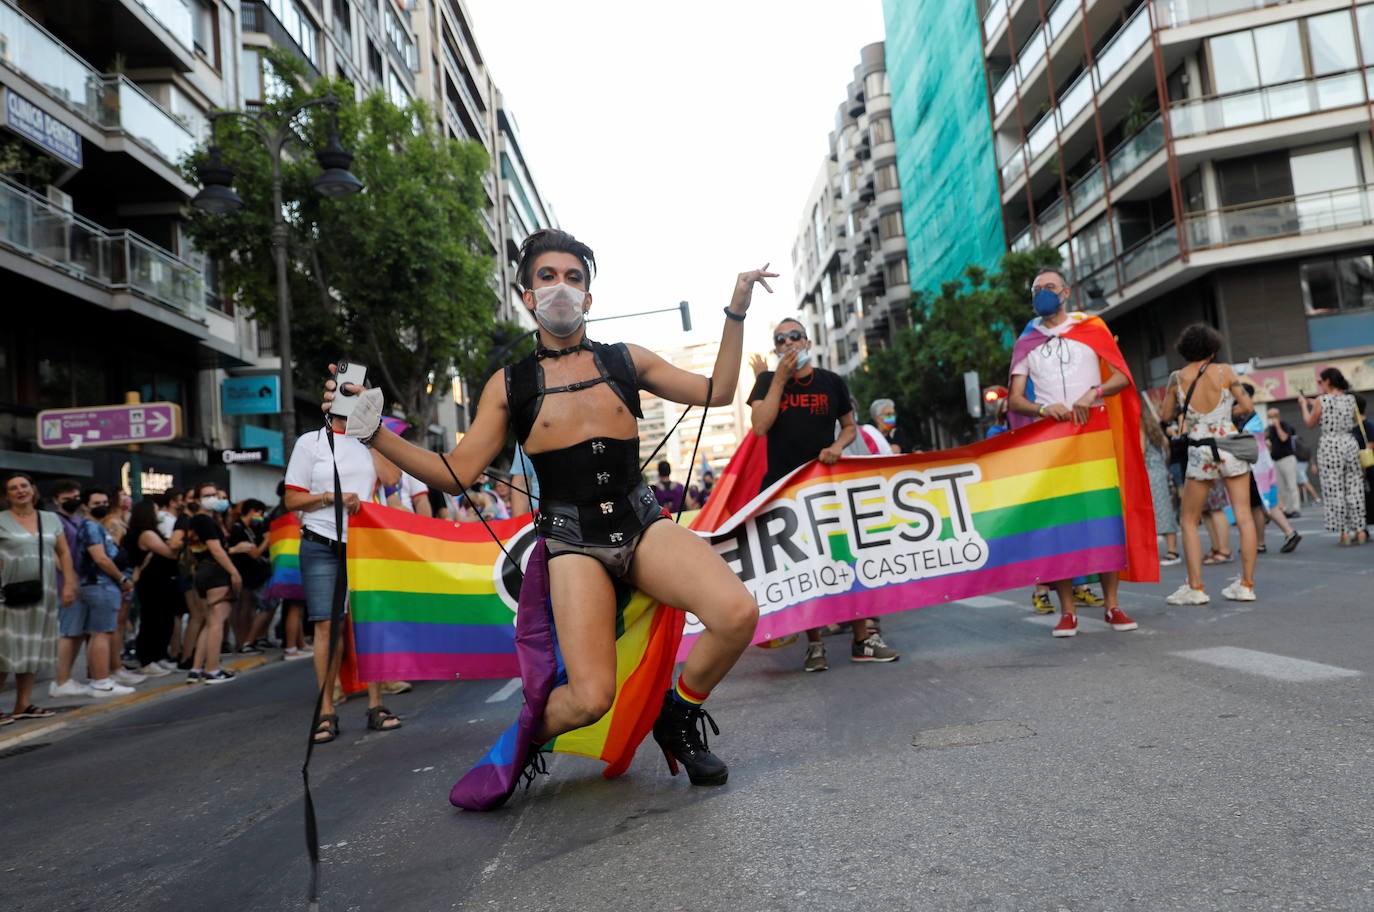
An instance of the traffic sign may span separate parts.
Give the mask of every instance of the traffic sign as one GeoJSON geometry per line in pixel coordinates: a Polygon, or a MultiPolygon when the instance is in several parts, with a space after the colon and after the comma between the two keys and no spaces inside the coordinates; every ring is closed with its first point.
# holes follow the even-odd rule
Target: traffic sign
{"type": "Polygon", "coordinates": [[[114,446],[171,441],[182,435],[182,418],[180,406],[170,402],[145,403],[43,410],[38,415],[38,446],[43,449],[76,449],[84,447],[114,446]]]}

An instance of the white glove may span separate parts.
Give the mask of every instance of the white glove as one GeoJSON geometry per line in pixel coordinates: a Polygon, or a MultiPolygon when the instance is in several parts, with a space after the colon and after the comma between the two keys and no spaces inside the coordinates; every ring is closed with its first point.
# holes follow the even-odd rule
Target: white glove
{"type": "Polygon", "coordinates": [[[346,436],[359,439],[366,444],[371,442],[381,425],[384,396],[381,388],[369,388],[358,395],[356,404],[346,423],[346,436]]]}

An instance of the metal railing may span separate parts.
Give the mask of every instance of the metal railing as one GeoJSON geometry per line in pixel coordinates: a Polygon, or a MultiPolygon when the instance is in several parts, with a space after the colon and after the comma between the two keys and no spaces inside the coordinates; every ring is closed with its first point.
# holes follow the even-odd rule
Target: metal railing
{"type": "Polygon", "coordinates": [[[1207,98],[1181,100],[1170,107],[1171,126],[1175,137],[1188,137],[1270,121],[1363,104],[1365,100],[1365,88],[1361,83],[1362,71],[1356,70],[1332,75],[1293,81],[1241,92],[1207,98]]]}
{"type": "Polygon", "coordinates": [[[0,243],[73,277],[113,290],[124,289],[170,307],[200,321],[204,321],[203,275],[195,267],[128,230],[112,231],[60,207],[21,186],[0,177],[0,243]]]}
{"type": "Polygon", "coordinates": [[[189,128],[159,105],[125,76],[102,74],[22,12],[6,2],[0,2],[0,33],[5,39],[5,53],[0,62],[42,86],[53,99],[103,131],[127,134],[170,164],[176,165],[196,144],[189,128]]]}
{"type": "Polygon", "coordinates": [[[1374,221],[1374,183],[1321,192],[1283,197],[1187,214],[1185,218],[1190,248],[1205,249],[1293,235],[1303,235],[1367,225],[1374,221]]]}
{"type": "Polygon", "coordinates": [[[241,29],[245,32],[255,32],[267,35],[272,42],[300,59],[313,78],[319,78],[321,74],[318,68],[283,24],[263,0],[242,0],[240,7],[241,29]]]}

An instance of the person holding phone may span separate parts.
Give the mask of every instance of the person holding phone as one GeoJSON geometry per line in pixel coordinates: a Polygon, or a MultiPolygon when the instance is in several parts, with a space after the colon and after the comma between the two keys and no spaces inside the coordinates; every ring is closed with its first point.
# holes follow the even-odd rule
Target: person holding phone
{"type": "MultiPolygon", "coordinates": [[[[330,656],[330,637],[337,576],[343,569],[348,531],[346,518],[357,513],[364,499],[370,498],[378,483],[393,487],[400,483],[401,471],[385,457],[345,434],[346,418],[331,414],[328,426],[301,435],[294,445],[285,476],[284,508],[299,512],[302,526],[299,559],[302,584],[306,595],[307,620],[314,623],[314,663],[318,686],[323,692],[320,721],[312,737],[318,744],[335,740],[340,732],[333,684],[338,675],[342,650],[330,656]],[[345,523],[341,529],[336,524],[334,472],[337,464],[345,523]],[[326,434],[333,434],[333,446],[326,434]]],[[[375,731],[391,731],[401,726],[401,719],[383,705],[380,681],[368,683],[367,727],[375,731]]],[[[366,370],[354,363],[348,374],[353,381],[362,382],[366,370]]],[[[342,400],[338,409],[345,412],[358,400],[342,400]]]]}
{"type": "MultiPolygon", "coordinates": [[[[568,682],[552,690],[532,743],[519,748],[538,769],[538,746],[558,735],[596,722],[609,711],[616,696],[615,581],[622,580],[656,600],[696,615],[706,628],[691,649],[675,688],[668,690],[652,733],[674,775],[682,763],[694,785],[723,785],[729,778],[726,764],[708,750],[700,731],[710,719],[701,705],[738,659],[753,637],[759,611],[753,597],[706,540],[666,518],[639,469],[640,389],[688,406],[727,406],[733,399],[739,373],[745,319],[754,286],[776,276],[765,268],[739,274],[723,322],[722,340],[711,378],[690,374],[641,346],[591,342],[585,324],[595,260],[590,248],[563,230],[547,229],[530,234],[521,247],[518,271],[524,304],[540,327],[536,352],[491,376],[482,391],[475,419],[460,443],[446,457],[410,444],[381,425],[382,394],[341,387],[343,394],[361,394],[346,431],[430,486],[456,494],[477,479],[501,452],[511,428],[538,475],[541,499],[535,527],[546,547],[550,599],[568,682]]],[[[335,382],[326,382],[325,411],[333,409],[335,382]]]]}

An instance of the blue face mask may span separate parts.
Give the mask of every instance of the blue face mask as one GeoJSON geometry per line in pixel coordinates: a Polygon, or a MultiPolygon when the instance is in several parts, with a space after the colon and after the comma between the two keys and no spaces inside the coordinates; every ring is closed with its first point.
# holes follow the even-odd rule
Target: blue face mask
{"type": "Polygon", "coordinates": [[[1042,317],[1048,317],[1054,315],[1061,308],[1061,302],[1058,293],[1043,288],[1035,292],[1032,301],[1032,305],[1036,313],[1042,317]]]}

